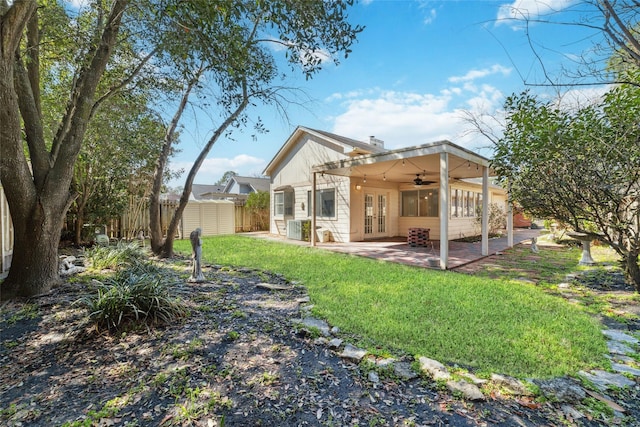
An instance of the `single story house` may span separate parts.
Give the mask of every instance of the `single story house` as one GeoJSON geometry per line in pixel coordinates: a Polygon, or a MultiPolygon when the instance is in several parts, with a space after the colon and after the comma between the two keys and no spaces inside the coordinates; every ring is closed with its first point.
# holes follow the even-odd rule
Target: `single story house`
{"type": "Polygon", "coordinates": [[[449,141],[439,141],[422,145],[391,150],[384,149],[384,142],[373,137],[366,143],[327,132],[299,126],[291,135],[262,172],[270,178],[271,210],[270,233],[297,238],[303,223],[316,232],[310,234],[311,246],[319,239],[345,243],[399,236],[407,236],[417,230],[429,229],[429,239],[440,240],[440,268],[446,269],[448,264],[448,245],[442,242],[462,237],[481,234],[483,255],[488,255],[488,221],[489,203],[498,203],[507,213],[507,228],[510,246],[513,241],[512,221],[505,190],[490,183],[491,172],[488,159],[449,141]]]}

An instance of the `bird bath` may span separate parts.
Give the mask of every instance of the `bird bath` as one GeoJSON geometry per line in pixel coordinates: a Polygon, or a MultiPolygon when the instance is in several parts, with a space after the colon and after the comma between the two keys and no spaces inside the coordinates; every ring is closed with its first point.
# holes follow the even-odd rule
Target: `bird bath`
{"type": "Polygon", "coordinates": [[[579,262],[579,265],[594,265],[595,263],[591,255],[590,248],[591,241],[596,238],[585,233],[575,232],[570,232],[566,235],[582,242],[582,256],[579,262]]]}

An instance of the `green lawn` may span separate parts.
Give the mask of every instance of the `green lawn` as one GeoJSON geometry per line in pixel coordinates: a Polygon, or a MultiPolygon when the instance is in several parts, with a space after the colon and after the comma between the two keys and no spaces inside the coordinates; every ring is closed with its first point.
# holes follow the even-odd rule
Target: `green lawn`
{"type": "MultiPolygon", "coordinates": [[[[496,372],[522,377],[547,377],[572,374],[581,369],[609,364],[605,358],[606,344],[597,322],[578,306],[574,306],[531,285],[471,276],[464,274],[422,269],[305,247],[241,236],[221,236],[203,238],[203,258],[208,263],[259,268],[282,274],[291,280],[300,281],[307,289],[314,307],[314,314],[337,326],[344,332],[362,337],[360,344],[374,351],[404,352],[417,356],[425,356],[482,372],[496,372]]],[[[189,241],[176,241],[175,250],[190,253],[189,241]]]]}

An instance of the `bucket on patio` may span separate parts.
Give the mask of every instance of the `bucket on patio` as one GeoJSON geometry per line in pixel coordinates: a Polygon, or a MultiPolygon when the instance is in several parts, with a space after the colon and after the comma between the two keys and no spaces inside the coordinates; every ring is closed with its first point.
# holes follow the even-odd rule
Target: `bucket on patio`
{"type": "Polygon", "coordinates": [[[439,267],[440,263],[440,259],[438,258],[427,258],[427,261],[430,267],[439,267]]]}

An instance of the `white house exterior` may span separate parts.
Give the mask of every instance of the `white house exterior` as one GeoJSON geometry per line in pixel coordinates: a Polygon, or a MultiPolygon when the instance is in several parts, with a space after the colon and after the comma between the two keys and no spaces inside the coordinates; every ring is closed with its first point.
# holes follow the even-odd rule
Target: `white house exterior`
{"type": "MultiPolygon", "coordinates": [[[[310,235],[311,245],[318,240],[331,239],[342,243],[408,235],[410,229],[430,228],[429,239],[440,240],[446,235],[446,241],[466,236],[483,234],[483,252],[488,253],[488,215],[477,216],[478,212],[488,212],[489,202],[506,206],[506,191],[489,183],[489,159],[446,141],[393,150],[385,150],[381,141],[371,137],[370,142],[362,142],[326,132],[298,126],[263,172],[271,179],[271,213],[270,232],[291,238],[291,231],[286,227],[304,224],[317,232],[310,235]]],[[[447,245],[441,245],[441,268],[446,268],[448,252],[447,245]]]]}
{"type": "Polygon", "coordinates": [[[5,277],[9,270],[13,252],[13,227],[8,204],[2,187],[0,184],[0,278],[5,277]]]}

